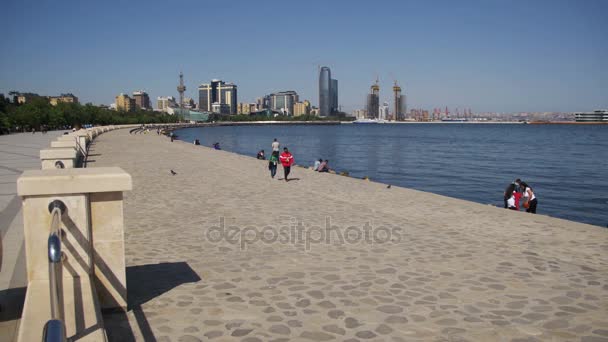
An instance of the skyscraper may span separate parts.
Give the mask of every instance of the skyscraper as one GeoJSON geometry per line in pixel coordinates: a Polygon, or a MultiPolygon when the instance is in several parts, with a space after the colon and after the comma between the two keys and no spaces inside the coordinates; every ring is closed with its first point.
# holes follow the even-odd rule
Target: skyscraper
{"type": "Polygon", "coordinates": [[[393,88],[394,94],[394,119],[398,121],[402,121],[405,119],[404,114],[405,112],[403,106],[403,99],[401,93],[401,87],[398,86],[397,82],[396,80],[393,88]]]}
{"type": "Polygon", "coordinates": [[[230,114],[237,114],[237,86],[232,83],[226,83],[218,79],[214,79],[208,84],[201,84],[199,87],[199,109],[202,111],[212,112],[214,103],[223,107],[228,106],[230,114]]]}
{"type": "Polygon", "coordinates": [[[376,80],[376,83],[371,86],[371,90],[370,94],[367,95],[367,112],[368,118],[375,119],[379,118],[379,89],[378,80],[376,80]]]}
{"type": "Polygon", "coordinates": [[[319,116],[330,116],[332,108],[331,79],[331,70],[327,67],[321,67],[319,74],[319,116]]]}
{"type": "Polygon", "coordinates": [[[331,79],[331,86],[330,90],[331,98],[331,113],[335,113],[339,111],[338,102],[338,80],[334,79],[331,79]]]}

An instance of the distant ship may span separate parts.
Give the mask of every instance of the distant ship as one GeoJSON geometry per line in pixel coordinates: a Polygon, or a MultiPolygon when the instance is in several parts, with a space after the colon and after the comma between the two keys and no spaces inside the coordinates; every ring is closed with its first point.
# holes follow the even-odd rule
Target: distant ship
{"type": "Polygon", "coordinates": [[[447,117],[440,120],[443,122],[466,122],[469,121],[465,118],[453,118],[447,117]]]}
{"type": "Polygon", "coordinates": [[[374,119],[364,118],[362,119],[358,119],[352,122],[355,124],[381,124],[389,122],[387,120],[379,119],[374,119]]]}

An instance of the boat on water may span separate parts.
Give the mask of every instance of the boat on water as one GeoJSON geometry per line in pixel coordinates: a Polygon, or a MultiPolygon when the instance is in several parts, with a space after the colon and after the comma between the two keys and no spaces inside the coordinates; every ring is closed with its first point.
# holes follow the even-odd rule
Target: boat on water
{"type": "Polygon", "coordinates": [[[374,119],[365,118],[361,119],[358,119],[352,122],[355,124],[379,124],[388,123],[388,121],[387,120],[379,119],[374,119]]]}
{"type": "Polygon", "coordinates": [[[440,120],[443,122],[466,122],[469,121],[465,118],[453,118],[447,117],[440,120]]]}

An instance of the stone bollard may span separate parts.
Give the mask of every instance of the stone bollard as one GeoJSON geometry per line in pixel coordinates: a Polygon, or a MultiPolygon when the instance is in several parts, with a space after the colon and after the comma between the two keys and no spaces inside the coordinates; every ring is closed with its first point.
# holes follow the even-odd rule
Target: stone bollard
{"type": "Polygon", "coordinates": [[[41,167],[44,171],[46,169],[67,168],[76,168],[78,161],[78,154],[76,149],[68,147],[69,148],[56,148],[46,149],[40,150],[41,167]]]}
{"type": "Polygon", "coordinates": [[[28,289],[19,334],[19,341],[41,341],[43,326],[49,318],[50,307],[48,242],[50,226],[49,203],[59,199],[66,207],[60,223],[62,234],[62,276],[64,321],[67,337],[83,334],[95,341],[101,341],[105,335],[100,313],[102,309],[114,309],[127,310],[127,297],[124,242],[123,193],[132,189],[131,176],[118,167],[78,168],[25,171],[17,181],[17,190],[22,199],[28,289]]]}

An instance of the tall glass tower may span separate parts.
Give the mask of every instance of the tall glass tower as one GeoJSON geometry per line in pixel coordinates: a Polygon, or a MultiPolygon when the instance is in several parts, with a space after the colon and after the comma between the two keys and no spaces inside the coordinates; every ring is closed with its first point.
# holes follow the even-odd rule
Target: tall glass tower
{"type": "Polygon", "coordinates": [[[319,75],[319,116],[328,116],[331,114],[332,106],[331,81],[331,70],[327,67],[321,67],[319,75]]]}

